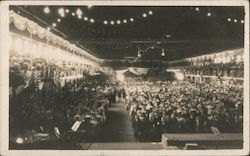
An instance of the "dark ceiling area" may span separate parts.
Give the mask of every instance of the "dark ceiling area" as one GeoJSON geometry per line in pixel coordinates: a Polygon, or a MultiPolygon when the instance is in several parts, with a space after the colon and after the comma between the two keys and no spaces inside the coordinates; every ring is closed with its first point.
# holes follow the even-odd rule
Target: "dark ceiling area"
{"type": "Polygon", "coordinates": [[[210,53],[230,49],[244,47],[244,8],[237,6],[210,7],[204,6],[180,7],[174,7],[134,6],[94,6],[90,8],[86,6],[48,6],[50,10],[49,14],[44,13],[45,6],[11,6],[10,9],[36,22],[43,27],[51,27],[52,32],[85,49],[94,55],[102,59],[123,59],[129,57],[137,57],[140,50],[142,60],[161,60],[168,61],[210,53]],[[58,12],[59,7],[69,10],[62,18],[58,12]],[[81,19],[71,14],[78,9],[82,10],[82,14],[81,19]],[[56,23],[56,27],[51,26],[54,21],[56,23]],[[59,17],[61,22],[56,22],[59,17]],[[164,49],[165,55],[161,55],[164,49]],[[95,21],[90,22],[91,18],[95,21]],[[146,12],[146,16],[142,15],[146,12]]]}

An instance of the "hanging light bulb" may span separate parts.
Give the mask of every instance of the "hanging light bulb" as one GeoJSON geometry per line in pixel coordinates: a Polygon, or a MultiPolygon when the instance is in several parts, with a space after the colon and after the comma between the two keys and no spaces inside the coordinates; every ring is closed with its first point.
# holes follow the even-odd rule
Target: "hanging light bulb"
{"type": "Polygon", "coordinates": [[[82,16],[82,14],[83,14],[81,9],[79,7],[76,11],[76,15],[78,16],[82,16]]]}
{"type": "Polygon", "coordinates": [[[84,17],[84,21],[88,21],[88,17],[84,17]]]}
{"type": "Polygon", "coordinates": [[[65,17],[65,12],[64,8],[60,8],[59,7],[58,12],[61,17],[65,17]]]}
{"type": "Polygon", "coordinates": [[[110,24],[113,25],[114,25],[114,21],[110,21],[110,24]]]}
{"type": "Polygon", "coordinates": [[[78,19],[82,19],[82,16],[78,16],[78,19]]]}
{"type": "Polygon", "coordinates": [[[194,9],[197,11],[199,11],[199,8],[197,7],[194,9]]]}
{"type": "Polygon", "coordinates": [[[75,16],[75,14],[76,13],[72,12],[72,16],[75,16]]]}
{"type": "Polygon", "coordinates": [[[93,7],[90,3],[88,6],[87,4],[88,9],[92,8],[93,7]]]}
{"type": "Polygon", "coordinates": [[[108,21],[106,20],[104,20],[104,24],[107,25],[108,23],[108,21]]]}
{"type": "Polygon", "coordinates": [[[163,48],[162,51],[161,56],[165,56],[165,52],[163,48]]]}
{"type": "Polygon", "coordinates": [[[52,26],[55,27],[56,27],[56,23],[52,23],[52,26]]]}
{"type": "Polygon", "coordinates": [[[211,16],[211,13],[209,12],[208,11],[207,16],[211,16]]]}
{"type": "Polygon", "coordinates": [[[244,23],[244,20],[241,20],[241,23],[244,23]]]}
{"type": "Polygon", "coordinates": [[[146,13],[143,13],[143,16],[144,18],[148,16],[147,15],[146,13]]]}
{"type": "Polygon", "coordinates": [[[124,18],[123,23],[127,23],[127,20],[125,19],[124,18]]]}
{"type": "Polygon", "coordinates": [[[121,24],[121,21],[119,20],[117,20],[117,24],[121,24]]]}
{"type": "Polygon", "coordinates": [[[148,12],[150,16],[151,15],[154,13],[151,11],[148,12]]]}
{"type": "Polygon", "coordinates": [[[94,23],[94,19],[92,17],[90,20],[91,23],[94,23]]]}
{"type": "Polygon", "coordinates": [[[228,18],[227,21],[230,22],[231,20],[231,18],[228,18]]]}
{"type": "Polygon", "coordinates": [[[237,23],[237,19],[234,19],[234,23],[237,23]]]}
{"type": "Polygon", "coordinates": [[[132,18],[130,18],[130,21],[133,22],[135,20],[132,18]]]}
{"type": "Polygon", "coordinates": [[[50,31],[52,29],[49,27],[47,27],[47,30],[50,31]]]}
{"type": "Polygon", "coordinates": [[[48,6],[46,6],[43,10],[45,14],[49,14],[50,12],[50,10],[48,6]]]}
{"type": "Polygon", "coordinates": [[[65,12],[68,13],[70,12],[69,9],[65,9],[65,12]]]}
{"type": "Polygon", "coordinates": [[[58,17],[57,22],[61,22],[61,19],[59,18],[58,17]]]}

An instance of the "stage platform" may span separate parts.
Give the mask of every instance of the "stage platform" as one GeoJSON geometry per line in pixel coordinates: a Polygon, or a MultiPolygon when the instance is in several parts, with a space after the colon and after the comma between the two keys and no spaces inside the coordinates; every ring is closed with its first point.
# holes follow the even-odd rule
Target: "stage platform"
{"type": "Polygon", "coordinates": [[[163,134],[162,137],[162,143],[163,147],[167,148],[169,146],[176,146],[179,148],[184,148],[186,144],[193,144],[191,145],[197,144],[198,147],[196,148],[211,149],[242,149],[243,147],[243,134],[241,133],[221,133],[223,134],[217,136],[211,133],[205,133],[195,134],[189,133],[191,134],[185,134],[172,133],[168,134],[163,134]]]}

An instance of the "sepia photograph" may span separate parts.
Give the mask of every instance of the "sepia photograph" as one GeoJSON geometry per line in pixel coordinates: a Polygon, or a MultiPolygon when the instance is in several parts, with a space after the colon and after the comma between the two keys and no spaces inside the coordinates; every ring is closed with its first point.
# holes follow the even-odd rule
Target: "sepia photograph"
{"type": "Polygon", "coordinates": [[[13,1],[1,1],[1,84],[1,118],[1,143],[0,155],[144,155],[249,155],[249,2],[232,0],[224,1],[170,1],[163,1],[13,1]]]}

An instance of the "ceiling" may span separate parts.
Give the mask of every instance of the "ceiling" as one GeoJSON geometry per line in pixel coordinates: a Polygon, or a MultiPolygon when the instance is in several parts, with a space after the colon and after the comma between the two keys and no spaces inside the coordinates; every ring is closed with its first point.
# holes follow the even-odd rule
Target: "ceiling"
{"type": "Polygon", "coordinates": [[[244,24],[240,22],[244,19],[244,8],[235,6],[213,7],[195,6],[197,7],[171,7],[115,6],[94,6],[90,8],[86,6],[49,6],[50,12],[48,15],[43,12],[45,6],[11,6],[10,8],[22,15],[36,22],[40,25],[44,27],[50,26],[52,28],[51,31],[85,49],[94,55],[102,59],[123,59],[129,57],[137,57],[139,48],[141,51],[141,60],[162,60],[169,61],[218,51],[242,47],[244,42],[244,24]],[[64,18],[59,16],[58,9],[62,7],[70,11],[64,18]],[[79,8],[83,11],[82,19],[77,18],[77,16],[72,16],[71,12],[75,12],[79,8]],[[52,27],[53,21],[57,24],[55,28],[52,27]],[[164,48],[165,56],[160,55],[164,48]],[[94,23],[89,22],[92,17],[94,19],[94,23]],[[143,17],[143,13],[147,13],[147,17],[143,17]],[[88,17],[88,21],[84,21],[84,17],[88,17]],[[104,20],[108,20],[108,24],[104,24],[104,20]],[[59,17],[62,22],[56,22],[59,17]],[[131,16],[134,20],[132,23],[130,20],[131,16]],[[227,21],[229,17],[232,21],[227,21]],[[122,21],[126,19],[126,24],[122,21]],[[152,15],[148,14],[151,10],[152,15]],[[113,25],[109,22],[114,21],[113,25]],[[117,24],[118,19],[121,23],[117,24]],[[233,21],[237,18],[237,22],[233,21]],[[211,12],[210,16],[207,15],[211,12]]]}

